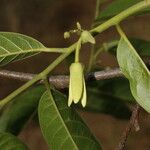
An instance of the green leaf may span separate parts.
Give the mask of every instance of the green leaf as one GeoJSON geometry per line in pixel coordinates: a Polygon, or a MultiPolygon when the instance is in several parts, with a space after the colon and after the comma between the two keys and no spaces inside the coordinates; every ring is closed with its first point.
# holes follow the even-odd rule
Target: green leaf
{"type": "Polygon", "coordinates": [[[132,95],[130,90],[130,86],[128,80],[125,78],[113,78],[115,79],[111,79],[105,80],[103,84],[99,86],[99,90],[104,94],[108,94],[109,96],[116,97],[116,98],[122,100],[120,101],[131,102],[135,102],[135,101],[132,95]]]}
{"type": "MultiPolygon", "coordinates": [[[[131,43],[137,51],[140,56],[150,56],[150,41],[145,40],[141,39],[129,38],[129,39],[131,43]]],[[[116,41],[116,44],[112,45],[111,43],[112,43],[114,42],[110,42],[110,44],[108,42],[108,46],[106,43],[106,47],[107,51],[115,55],[116,55],[117,45],[118,45],[116,41]]]]}
{"type": "Polygon", "coordinates": [[[86,105],[85,110],[94,112],[98,113],[102,113],[110,115],[116,118],[123,119],[129,119],[131,115],[131,111],[124,102],[123,102],[119,99],[115,97],[107,95],[106,93],[106,95],[101,93],[93,95],[94,94],[90,92],[89,94],[91,94],[89,98],[88,97],[87,106],[86,105]]]}
{"type": "Polygon", "coordinates": [[[7,133],[0,133],[0,150],[28,150],[27,146],[26,145],[25,146],[23,142],[18,139],[18,138],[11,134],[7,133]]]}
{"type": "Polygon", "coordinates": [[[19,133],[25,124],[30,118],[33,113],[37,110],[38,103],[40,99],[40,98],[44,92],[45,91],[45,87],[43,86],[38,86],[29,89],[20,95],[15,98],[12,103],[11,103],[5,108],[0,116],[0,132],[9,132],[16,135],[19,133]]]}
{"type": "MultiPolygon", "coordinates": [[[[126,102],[134,102],[134,98],[132,96],[130,92],[129,82],[124,78],[120,78],[118,79],[111,79],[103,81],[99,81],[89,82],[87,85],[87,104],[84,110],[91,111],[97,113],[104,113],[120,119],[127,119],[130,117],[131,113],[130,109],[128,107],[126,104],[126,102]]],[[[79,107],[80,109],[83,107],[79,107]]]]}
{"type": "Polygon", "coordinates": [[[97,141],[96,140],[93,136],[88,128],[74,110],[67,106],[67,99],[65,96],[58,92],[53,92],[53,98],[50,94],[49,91],[45,93],[44,93],[40,100],[38,112],[39,112],[39,119],[41,128],[44,136],[49,146],[52,150],[73,150],[71,149],[80,150],[100,150],[101,148],[97,141]]]}
{"type": "Polygon", "coordinates": [[[133,46],[137,51],[139,55],[144,56],[150,56],[150,41],[139,39],[131,39],[131,43],[133,46]]]}
{"type": "Polygon", "coordinates": [[[122,37],[118,45],[117,52],[117,57],[119,65],[122,71],[129,81],[131,90],[133,96],[136,100],[144,109],[150,113],[150,73],[149,71],[142,60],[139,56],[136,51],[126,37],[122,37]]]}
{"type": "MultiPolygon", "coordinates": [[[[129,119],[130,115],[131,115],[131,111],[127,106],[124,101],[123,101],[114,94],[116,93],[110,94],[107,90],[105,91],[101,91],[98,87],[88,86],[87,89],[87,104],[85,108],[85,110],[91,111],[99,113],[103,113],[108,114],[120,119],[129,119]]],[[[113,87],[113,85],[110,86],[113,87]]]]}
{"type": "MultiPolygon", "coordinates": [[[[116,15],[130,7],[143,0],[116,0],[114,1],[107,7],[102,11],[100,13],[98,16],[97,20],[96,21],[96,22],[100,22],[104,20],[108,19],[116,15]]],[[[139,13],[137,14],[140,14],[149,13],[150,11],[149,7],[148,9],[145,9],[143,10],[139,13]]]]}
{"type": "Polygon", "coordinates": [[[16,33],[6,32],[0,32],[0,66],[6,65],[7,64],[13,61],[21,60],[22,59],[33,56],[34,55],[46,48],[45,46],[36,40],[32,38],[31,37],[16,33]]]}

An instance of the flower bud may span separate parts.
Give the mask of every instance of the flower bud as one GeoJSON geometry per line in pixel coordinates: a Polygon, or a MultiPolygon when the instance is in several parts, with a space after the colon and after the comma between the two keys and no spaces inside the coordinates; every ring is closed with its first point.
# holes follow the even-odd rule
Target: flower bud
{"type": "Polygon", "coordinates": [[[76,23],[77,27],[78,30],[82,30],[81,26],[79,22],[76,23]]]}
{"type": "Polygon", "coordinates": [[[94,38],[91,34],[91,33],[85,30],[86,31],[83,31],[81,35],[82,43],[86,43],[89,42],[93,44],[95,44],[95,39],[94,38]]]}
{"type": "Polygon", "coordinates": [[[70,33],[69,32],[65,32],[64,35],[64,37],[65,39],[70,38],[70,33]]]}

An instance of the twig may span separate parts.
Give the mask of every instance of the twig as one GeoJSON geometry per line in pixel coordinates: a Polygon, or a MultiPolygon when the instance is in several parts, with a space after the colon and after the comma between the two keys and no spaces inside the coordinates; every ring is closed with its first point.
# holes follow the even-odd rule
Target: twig
{"type": "MultiPolygon", "coordinates": [[[[99,71],[88,73],[86,76],[86,81],[97,80],[102,80],[114,78],[119,77],[124,77],[124,76],[120,70],[119,68],[114,68],[116,69],[112,69],[99,71]]],[[[26,73],[13,71],[5,70],[0,70],[0,77],[6,78],[8,79],[12,79],[21,81],[26,82],[34,78],[37,74],[26,73]]],[[[49,76],[49,82],[58,89],[63,89],[68,87],[69,81],[69,76],[65,75],[56,75],[54,76],[49,76]]],[[[42,82],[41,80],[40,83],[42,82]]]]}
{"type": "MultiPolygon", "coordinates": [[[[122,77],[123,75],[119,69],[117,68],[115,69],[106,70],[102,71],[99,71],[87,74],[86,79],[87,81],[96,80],[101,80],[108,79],[116,77],[122,77]]],[[[30,80],[37,74],[25,73],[12,71],[4,70],[0,70],[0,77],[8,78],[9,79],[13,79],[21,81],[25,81],[25,82],[30,80]]],[[[68,87],[69,80],[69,76],[65,75],[56,75],[54,76],[50,76],[49,78],[49,82],[54,85],[57,89],[62,89],[68,87]]]]}
{"type": "Polygon", "coordinates": [[[139,114],[140,110],[140,106],[137,104],[136,104],[133,110],[129,123],[127,126],[120,139],[120,141],[116,149],[114,150],[123,150],[125,146],[125,144],[130,133],[133,126],[135,129],[135,131],[139,131],[140,129],[138,122],[139,114]]]}

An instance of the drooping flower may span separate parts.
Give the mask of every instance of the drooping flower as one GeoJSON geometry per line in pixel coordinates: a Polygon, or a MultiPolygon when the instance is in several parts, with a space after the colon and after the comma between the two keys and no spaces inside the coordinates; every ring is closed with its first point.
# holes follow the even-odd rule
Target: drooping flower
{"type": "Polygon", "coordinates": [[[69,106],[73,103],[71,102],[78,103],[80,100],[82,105],[84,108],[86,105],[86,100],[87,98],[86,89],[84,75],[84,68],[82,64],[78,62],[74,62],[76,63],[72,63],[70,67],[70,78],[69,89],[69,93],[68,106],[69,106]]]}
{"type": "MultiPolygon", "coordinates": [[[[91,33],[89,31],[85,30],[82,29],[80,24],[77,21],[77,30],[70,31],[70,33],[74,32],[74,31],[78,33],[80,36],[79,40],[77,42],[75,52],[75,62],[71,64],[70,69],[69,93],[68,104],[69,107],[74,101],[74,103],[78,103],[80,100],[82,105],[84,108],[86,105],[87,98],[86,89],[85,81],[84,76],[84,70],[83,66],[79,61],[81,45],[85,43],[88,43],[95,44],[95,40],[91,33]]],[[[69,36],[71,36],[67,34],[69,33],[65,33],[64,36],[65,38],[69,36]]]]}

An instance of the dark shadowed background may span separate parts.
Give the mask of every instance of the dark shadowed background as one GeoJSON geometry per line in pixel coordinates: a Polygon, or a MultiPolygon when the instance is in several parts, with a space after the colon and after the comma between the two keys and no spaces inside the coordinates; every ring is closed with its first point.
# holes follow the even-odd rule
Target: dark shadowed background
{"type": "MultiPolygon", "coordinates": [[[[46,46],[51,47],[65,47],[70,45],[75,39],[68,40],[64,40],[63,35],[64,32],[69,30],[75,28],[76,22],[79,21],[84,29],[90,29],[93,20],[95,9],[96,0],[28,0],[1,0],[0,11],[0,31],[4,31],[17,32],[28,35],[35,38],[41,42],[46,46]]],[[[114,148],[117,144],[119,140],[119,137],[127,124],[128,120],[120,120],[104,114],[97,114],[86,112],[80,112],[81,115],[95,135],[101,143],[104,150],[110,150],[114,148]]],[[[142,110],[140,118],[140,123],[141,129],[138,133],[132,132],[128,140],[126,148],[128,150],[150,150],[150,116],[142,110]]],[[[36,56],[20,62],[14,62],[2,68],[6,69],[33,73],[37,73],[41,71],[59,55],[57,54],[45,54],[41,54],[36,56]]],[[[122,23],[123,28],[128,35],[132,37],[139,37],[146,40],[150,40],[150,16],[146,15],[147,16],[143,16],[133,17],[128,19],[122,23]]],[[[32,150],[46,150],[47,148],[46,144],[44,141],[39,128],[36,122],[30,121],[22,132],[19,136],[32,150]]],[[[22,84],[18,81],[9,80],[0,78],[0,96],[3,97],[7,95],[22,84]]],[[[118,37],[117,33],[114,28],[110,28],[110,29],[100,34],[97,38],[97,43],[102,43],[118,37]]],[[[117,65],[116,59],[104,52],[99,58],[103,66],[109,66],[113,67],[117,65]]],[[[68,72],[68,66],[66,62],[64,62],[56,68],[53,72],[55,74],[63,74],[68,72]]],[[[88,61],[90,47],[88,46],[83,49],[81,58],[86,65],[88,61]]],[[[108,5],[110,1],[101,6],[101,10],[108,5]]]]}

